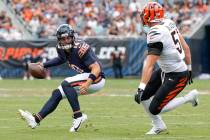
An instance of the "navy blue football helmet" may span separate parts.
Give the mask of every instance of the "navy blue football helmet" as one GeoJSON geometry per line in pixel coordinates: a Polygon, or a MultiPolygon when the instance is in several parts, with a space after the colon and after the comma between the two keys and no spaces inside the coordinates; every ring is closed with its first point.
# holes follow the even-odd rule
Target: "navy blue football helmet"
{"type": "Polygon", "coordinates": [[[66,24],[64,24],[60,25],[57,29],[57,30],[56,34],[58,42],[58,47],[62,49],[68,49],[72,48],[73,44],[74,44],[75,36],[74,37],[75,32],[70,25],[66,24]]]}

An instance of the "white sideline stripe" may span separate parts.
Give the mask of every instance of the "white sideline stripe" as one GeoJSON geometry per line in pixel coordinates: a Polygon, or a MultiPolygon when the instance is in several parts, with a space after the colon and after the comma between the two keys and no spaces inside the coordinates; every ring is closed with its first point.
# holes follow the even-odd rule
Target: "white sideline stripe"
{"type": "MultiPolygon", "coordinates": [[[[25,91],[33,91],[38,89],[35,88],[30,88],[16,89],[2,88],[0,88],[0,91],[14,91],[18,92],[25,91]]],[[[210,90],[199,90],[198,88],[198,90],[200,94],[205,94],[203,95],[207,94],[210,94],[210,90]]],[[[46,88],[41,88],[43,89],[39,89],[39,91],[52,91],[46,88]]],[[[186,93],[192,90],[185,90],[182,92],[186,93]]],[[[116,95],[120,95],[122,94],[118,94],[116,95]]],[[[129,93],[128,95],[130,95],[129,93]]]]}
{"type": "MultiPolygon", "coordinates": [[[[31,91],[38,90],[35,88],[30,88],[16,89],[2,88],[0,88],[0,91],[31,91]]],[[[42,91],[47,91],[49,89],[41,88],[43,89],[38,89],[42,91]]]]}
{"type": "MultiPolygon", "coordinates": [[[[0,97],[31,97],[29,96],[36,97],[48,97],[49,95],[31,94],[24,94],[24,95],[20,93],[19,95],[8,94],[6,93],[1,93],[1,91],[14,91],[18,92],[22,91],[20,92],[27,91],[33,91],[36,89],[21,89],[17,90],[13,89],[0,88],[0,97]]],[[[98,93],[94,94],[87,95],[89,96],[100,96],[115,97],[132,97],[135,95],[131,94],[118,94],[120,93],[108,94],[110,93],[104,94],[105,93],[101,94],[97,94],[98,93]]],[[[199,91],[199,94],[202,95],[210,95],[210,91],[199,91]]],[[[45,89],[44,90],[40,90],[44,92],[44,91],[48,91],[45,89]]],[[[184,91],[185,93],[189,91],[184,91]]]]}
{"type": "MultiPolygon", "coordinates": [[[[106,94],[99,94],[95,93],[97,94],[91,94],[88,96],[102,96],[115,97],[132,97],[135,95],[131,94],[116,94],[118,93],[114,94],[108,94],[110,93],[106,94]]],[[[210,92],[199,91],[199,94],[202,95],[210,95],[210,92]]],[[[185,93],[186,93],[186,92],[185,91],[185,93]]]]}
{"type": "MultiPolygon", "coordinates": [[[[114,97],[118,96],[125,97],[132,97],[130,96],[134,97],[133,96],[132,94],[104,94],[101,96],[107,96],[114,97]]],[[[202,91],[198,93],[201,95],[210,95],[210,92],[204,92],[202,91]]],[[[97,96],[97,94],[93,94],[90,96],[97,96]]],[[[100,96],[99,94],[98,96],[100,96]]]]}
{"type": "MultiPolygon", "coordinates": [[[[4,94],[0,93],[0,97],[49,97],[49,95],[33,95],[35,94],[31,95],[29,94],[25,95],[27,94],[23,95],[14,95],[8,94],[2,93],[4,94]]],[[[129,94],[91,94],[87,96],[99,96],[114,97],[132,97],[135,95],[129,94]]],[[[204,92],[198,94],[202,95],[210,95],[210,93],[204,92]]]]}

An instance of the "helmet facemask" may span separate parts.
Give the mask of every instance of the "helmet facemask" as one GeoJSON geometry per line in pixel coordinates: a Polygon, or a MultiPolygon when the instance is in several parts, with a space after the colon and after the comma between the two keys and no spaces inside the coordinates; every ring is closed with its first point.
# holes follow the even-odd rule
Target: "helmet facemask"
{"type": "Polygon", "coordinates": [[[63,34],[64,35],[59,38],[58,39],[58,43],[60,48],[63,49],[69,49],[73,47],[74,39],[74,37],[73,36],[69,36],[67,33],[67,35],[63,34]]]}
{"type": "Polygon", "coordinates": [[[73,31],[72,27],[67,24],[63,24],[59,26],[57,30],[56,37],[57,35],[58,44],[58,48],[66,50],[67,49],[71,49],[73,47],[75,38],[74,33],[75,35],[74,29],[73,31]]]}

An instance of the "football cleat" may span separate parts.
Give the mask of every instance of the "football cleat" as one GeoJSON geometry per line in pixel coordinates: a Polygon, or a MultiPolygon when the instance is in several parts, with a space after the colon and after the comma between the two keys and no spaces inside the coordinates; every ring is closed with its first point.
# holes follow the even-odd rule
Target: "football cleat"
{"type": "Polygon", "coordinates": [[[193,107],[196,107],[199,103],[198,96],[199,92],[195,89],[189,92],[189,93],[184,96],[184,98],[188,100],[190,102],[191,102],[193,107]]]}
{"type": "Polygon", "coordinates": [[[39,124],[36,122],[34,117],[30,112],[21,110],[20,108],[19,110],[18,110],[21,117],[21,118],[27,122],[28,126],[32,128],[32,129],[36,128],[39,124]]]}
{"type": "Polygon", "coordinates": [[[164,133],[168,133],[167,128],[164,122],[162,120],[157,122],[156,123],[152,122],[152,126],[153,126],[151,130],[146,133],[146,135],[157,135],[164,132],[164,133]]]}
{"type": "Polygon", "coordinates": [[[81,126],[81,124],[87,120],[87,115],[86,114],[82,114],[82,116],[73,120],[73,122],[72,126],[69,131],[72,132],[77,132],[78,130],[81,126]]]}

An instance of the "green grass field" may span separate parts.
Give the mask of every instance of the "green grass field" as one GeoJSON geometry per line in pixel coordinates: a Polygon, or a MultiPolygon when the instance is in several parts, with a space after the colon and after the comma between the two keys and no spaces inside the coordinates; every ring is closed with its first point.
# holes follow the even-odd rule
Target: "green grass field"
{"type": "Polygon", "coordinates": [[[167,125],[170,134],[166,134],[155,136],[146,136],[143,134],[151,128],[150,121],[144,112],[142,106],[136,104],[133,100],[133,95],[138,87],[139,79],[126,79],[120,80],[108,79],[105,88],[93,96],[79,96],[82,111],[88,115],[88,122],[83,125],[79,132],[75,133],[71,133],[68,131],[72,122],[71,111],[67,100],[63,100],[58,107],[57,110],[50,115],[43,121],[39,127],[33,130],[27,127],[25,122],[19,118],[17,110],[21,108],[34,112],[38,112],[42,106],[51,94],[51,90],[57,88],[62,79],[48,81],[44,80],[25,81],[19,80],[4,80],[0,81],[0,140],[61,140],[134,140],[132,139],[141,140],[151,140],[149,139],[160,140],[176,139],[185,140],[210,140],[210,81],[201,81],[195,80],[193,85],[187,87],[182,94],[183,95],[191,89],[196,88],[202,93],[199,98],[200,100],[200,105],[194,109],[189,103],[173,111],[162,115],[167,125]]]}

